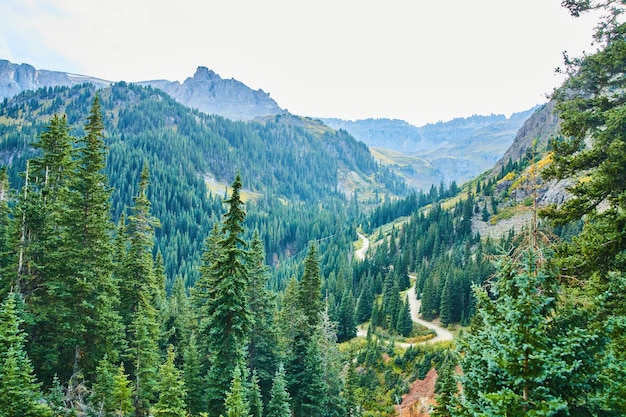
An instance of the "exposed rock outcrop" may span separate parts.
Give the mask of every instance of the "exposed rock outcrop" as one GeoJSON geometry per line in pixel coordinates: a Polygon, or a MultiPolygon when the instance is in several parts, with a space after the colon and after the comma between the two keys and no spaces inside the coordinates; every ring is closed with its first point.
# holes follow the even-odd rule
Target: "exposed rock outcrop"
{"type": "Polygon", "coordinates": [[[183,83],[164,80],[142,81],[137,84],[148,85],[163,90],[179,102],[208,114],[216,114],[234,120],[249,120],[259,117],[287,113],[263,90],[252,90],[244,84],[234,79],[223,79],[213,71],[205,67],[199,66],[193,77],[187,78],[183,83]]]}
{"type": "Polygon", "coordinates": [[[26,90],[35,90],[42,87],[71,86],[87,82],[92,83],[99,87],[105,86],[111,84],[111,82],[93,77],[56,71],[42,70],[38,70],[28,64],[16,64],[12,63],[7,60],[0,60],[0,99],[9,98],[14,96],[26,90]]]}
{"type": "Polygon", "coordinates": [[[537,151],[541,152],[546,149],[550,140],[557,135],[559,128],[559,118],[555,111],[555,101],[550,101],[537,109],[523,124],[517,133],[513,142],[491,171],[491,176],[497,176],[509,160],[517,161],[532,147],[535,139],[537,151]]]}

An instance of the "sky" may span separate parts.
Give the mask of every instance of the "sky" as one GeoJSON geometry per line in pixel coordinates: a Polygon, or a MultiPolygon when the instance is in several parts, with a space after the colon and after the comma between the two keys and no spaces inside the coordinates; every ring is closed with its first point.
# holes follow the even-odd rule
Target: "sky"
{"type": "Polygon", "coordinates": [[[575,56],[594,49],[591,43],[596,17],[573,18],[560,4],[560,0],[138,0],[1,0],[0,5],[0,59],[29,64],[37,68],[89,75],[112,81],[137,81],[163,79],[183,81],[193,75],[198,66],[208,67],[225,79],[234,78],[252,88],[268,92],[278,105],[294,114],[315,117],[336,117],[349,120],[372,118],[402,119],[417,126],[472,115],[506,114],[525,110],[547,101],[546,96],[564,80],[554,69],[563,65],[563,51],[575,56]]]}

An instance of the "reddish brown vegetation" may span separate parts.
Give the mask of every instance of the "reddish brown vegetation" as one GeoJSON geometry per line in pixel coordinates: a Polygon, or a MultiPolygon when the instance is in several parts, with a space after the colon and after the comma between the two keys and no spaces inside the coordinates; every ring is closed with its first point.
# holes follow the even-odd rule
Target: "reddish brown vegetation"
{"type": "Polygon", "coordinates": [[[437,378],[437,373],[434,368],[429,371],[424,380],[416,380],[411,385],[408,393],[403,398],[402,402],[399,407],[396,407],[399,417],[425,417],[429,416],[429,410],[432,405],[434,405],[435,385],[437,378]]]}

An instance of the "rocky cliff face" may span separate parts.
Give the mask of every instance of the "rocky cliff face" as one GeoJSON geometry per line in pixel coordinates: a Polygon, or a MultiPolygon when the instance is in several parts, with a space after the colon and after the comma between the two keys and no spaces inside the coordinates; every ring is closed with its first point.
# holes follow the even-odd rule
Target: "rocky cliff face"
{"type": "Polygon", "coordinates": [[[490,175],[496,176],[508,162],[509,160],[516,161],[522,157],[533,145],[536,140],[536,148],[539,153],[545,151],[550,140],[557,135],[559,128],[559,120],[555,110],[555,103],[550,101],[537,109],[524,123],[518,131],[513,142],[493,168],[490,175]]]}
{"type": "Polygon", "coordinates": [[[0,60],[0,99],[9,98],[14,96],[26,90],[35,90],[42,87],[71,86],[86,82],[90,82],[100,87],[111,84],[107,81],[92,77],[55,71],[39,70],[28,64],[16,64],[12,63],[7,60],[0,60]]]}
{"type": "Polygon", "coordinates": [[[164,80],[158,80],[139,82],[138,84],[151,86],[163,90],[179,102],[189,107],[197,109],[208,114],[216,114],[234,120],[250,120],[255,118],[269,115],[286,114],[286,110],[281,109],[275,101],[263,90],[252,90],[244,84],[234,79],[223,79],[213,71],[205,67],[198,67],[193,77],[189,77],[183,83],[164,80]]]}

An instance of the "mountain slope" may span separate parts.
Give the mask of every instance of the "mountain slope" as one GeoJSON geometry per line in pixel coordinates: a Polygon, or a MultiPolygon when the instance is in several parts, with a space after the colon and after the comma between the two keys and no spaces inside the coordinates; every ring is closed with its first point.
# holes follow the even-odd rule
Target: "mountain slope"
{"type": "MultiPolygon", "coordinates": [[[[161,219],[162,227],[157,232],[157,246],[164,256],[169,280],[180,274],[193,283],[203,241],[213,224],[221,215],[221,202],[226,188],[238,172],[242,175],[248,203],[250,230],[264,230],[264,242],[269,258],[275,262],[303,250],[310,240],[335,234],[338,224],[345,220],[346,195],[353,195],[353,178],[357,178],[362,190],[369,188],[372,193],[391,194],[384,184],[384,180],[393,180],[393,176],[381,174],[367,147],[344,132],[338,132],[314,120],[288,115],[270,118],[262,122],[239,122],[205,114],[182,105],[160,90],[126,83],[118,83],[100,90],[109,151],[107,173],[113,187],[113,208],[115,219],[130,206],[144,160],[149,165],[152,181],[149,193],[155,216],[161,219]]],[[[24,171],[26,159],[34,154],[28,145],[41,133],[52,114],[65,114],[76,135],[82,135],[82,126],[96,90],[91,84],[23,92],[0,105],[0,164],[9,166],[11,182],[16,189],[22,181],[18,173],[24,171]]]]}

